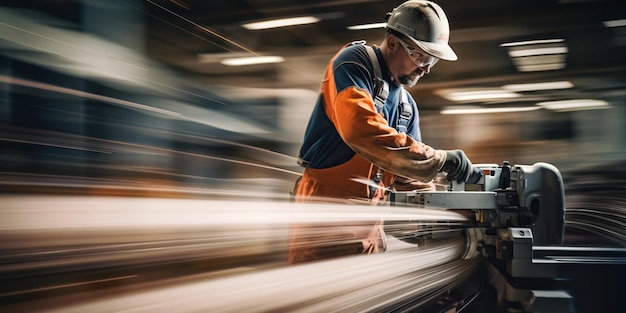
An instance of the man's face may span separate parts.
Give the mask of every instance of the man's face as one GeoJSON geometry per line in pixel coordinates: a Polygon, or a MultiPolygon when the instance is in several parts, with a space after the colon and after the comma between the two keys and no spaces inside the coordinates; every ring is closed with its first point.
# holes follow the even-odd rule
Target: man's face
{"type": "Polygon", "coordinates": [[[400,56],[401,60],[401,67],[400,72],[397,76],[398,81],[402,84],[408,87],[413,87],[422,76],[429,73],[432,66],[433,66],[437,63],[438,59],[429,55],[418,47],[415,47],[408,44],[400,38],[395,37],[398,44],[398,49],[405,51],[400,51],[403,56],[400,56]]]}

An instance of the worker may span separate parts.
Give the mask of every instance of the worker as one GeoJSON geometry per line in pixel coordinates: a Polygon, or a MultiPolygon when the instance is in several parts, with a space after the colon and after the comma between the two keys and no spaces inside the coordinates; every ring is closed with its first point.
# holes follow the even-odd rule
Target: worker
{"type": "MultiPolygon", "coordinates": [[[[458,57],[448,44],[449,28],[447,17],[440,6],[430,1],[411,0],[403,3],[387,14],[386,33],[380,46],[368,46],[361,42],[347,44],[328,63],[318,99],[309,120],[300,151],[299,164],[305,168],[293,191],[296,202],[365,200],[375,205],[384,200],[389,189],[434,190],[433,178],[440,172],[447,172],[447,180],[465,182],[471,174],[472,164],[462,150],[443,150],[435,149],[421,142],[417,104],[403,86],[413,87],[422,76],[429,73],[439,59],[454,61],[458,57]],[[371,55],[368,51],[372,47],[375,54],[371,55]],[[401,120],[408,115],[410,120],[401,120]]],[[[380,220],[370,223],[356,223],[324,234],[324,225],[292,225],[290,232],[289,260],[291,264],[353,254],[381,252],[385,250],[383,226],[380,220]]]]}

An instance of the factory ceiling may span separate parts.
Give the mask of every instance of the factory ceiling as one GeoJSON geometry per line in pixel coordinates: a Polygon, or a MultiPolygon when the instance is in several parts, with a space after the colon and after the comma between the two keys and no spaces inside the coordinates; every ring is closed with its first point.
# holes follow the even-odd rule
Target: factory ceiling
{"type": "MultiPolygon", "coordinates": [[[[110,25],[109,37],[123,36],[127,32],[133,32],[134,48],[179,73],[184,77],[205,86],[230,86],[286,90],[317,90],[327,62],[345,43],[363,39],[372,44],[379,44],[385,35],[382,28],[351,30],[351,26],[384,22],[385,14],[403,1],[351,0],[240,0],[218,1],[192,0],[161,0],[100,2],[96,1],[52,0],[29,2],[8,0],[4,6],[34,10],[83,25],[110,25]],[[257,21],[293,17],[313,17],[315,22],[301,25],[258,30],[247,29],[244,24],[257,21]],[[224,59],[245,56],[272,56],[282,58],[278,63],[237,66],[223,65],[224,59]],[[107,7],[112,4],[125,8],[126,16],[116,14],[107,7]],[[129,17],[138,22],[132,28],[116,21],[129,17]],[[92,6],[91,14],[85,14],[85,6],[92,6]]],[[[451,27],[450,44],[460,58],[455,62],[440,61],[411,91],[424,111],[438,111],[450,105],[476,105],[484,107],[531,106],[540,102],[576,99],[593,99],[612,102],[619,101],[623,104],[626,92],[626,6],[622,0],[595,1],[575,0],[558,0],[456,1],[443,0],[438,2],[446,11],[451,27]],[[458,98],[486,91],[512,91],[516,97],[458,98]],[[517,84],[540,83],[557,82],[567,85],[553,89],[527,90],[517,84]]]]}

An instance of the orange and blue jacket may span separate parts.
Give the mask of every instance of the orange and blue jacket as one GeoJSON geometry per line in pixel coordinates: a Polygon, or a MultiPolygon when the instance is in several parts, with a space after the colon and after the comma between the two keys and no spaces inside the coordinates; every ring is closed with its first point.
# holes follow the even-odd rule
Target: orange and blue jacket
{"type": "Polygon", "coordinates": [[[385,172],[379,184],[383,187],[389,187],[397,175],[424,182],[431,181],[443,165],[445,158],[445,151],[431,148],[421,142],[418,111],[415,101],[401,85],[394,83],[378,47],[374,47],[383,72],[383,78],[389,83],[389,95],[381,113],[377,112],[373,98],[375,85],[373,65],[368,56],[365,46],[360,44],[346,46],[333,57],[327,66],[320,93],[306,129],[299,156],[305,169],[296,190],[296,201],[307,201],[315,198],[368,199],[373,197],[368,186],[362,181],[374,178],[377,173],[385,172]],[[407,92],[407,99],[413,108],[413,120],[409,122],[406,133],[397,132],[399,108],[402,92],[407,92]]]}

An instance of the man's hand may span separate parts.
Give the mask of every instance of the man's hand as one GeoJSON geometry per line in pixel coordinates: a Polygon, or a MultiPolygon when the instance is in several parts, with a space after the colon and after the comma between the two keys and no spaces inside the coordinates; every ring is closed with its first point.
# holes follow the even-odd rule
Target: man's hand
{"type": "Polygon", "coordinates": [[[471,162],[462,150],[447,150],[446,153],[446,160],[441,170],[443,172],[447,173],[446,177],[450,182],[455,181],[458,183],[462,183],[467,181],[471,175],[473,166],[471,162]]]}

